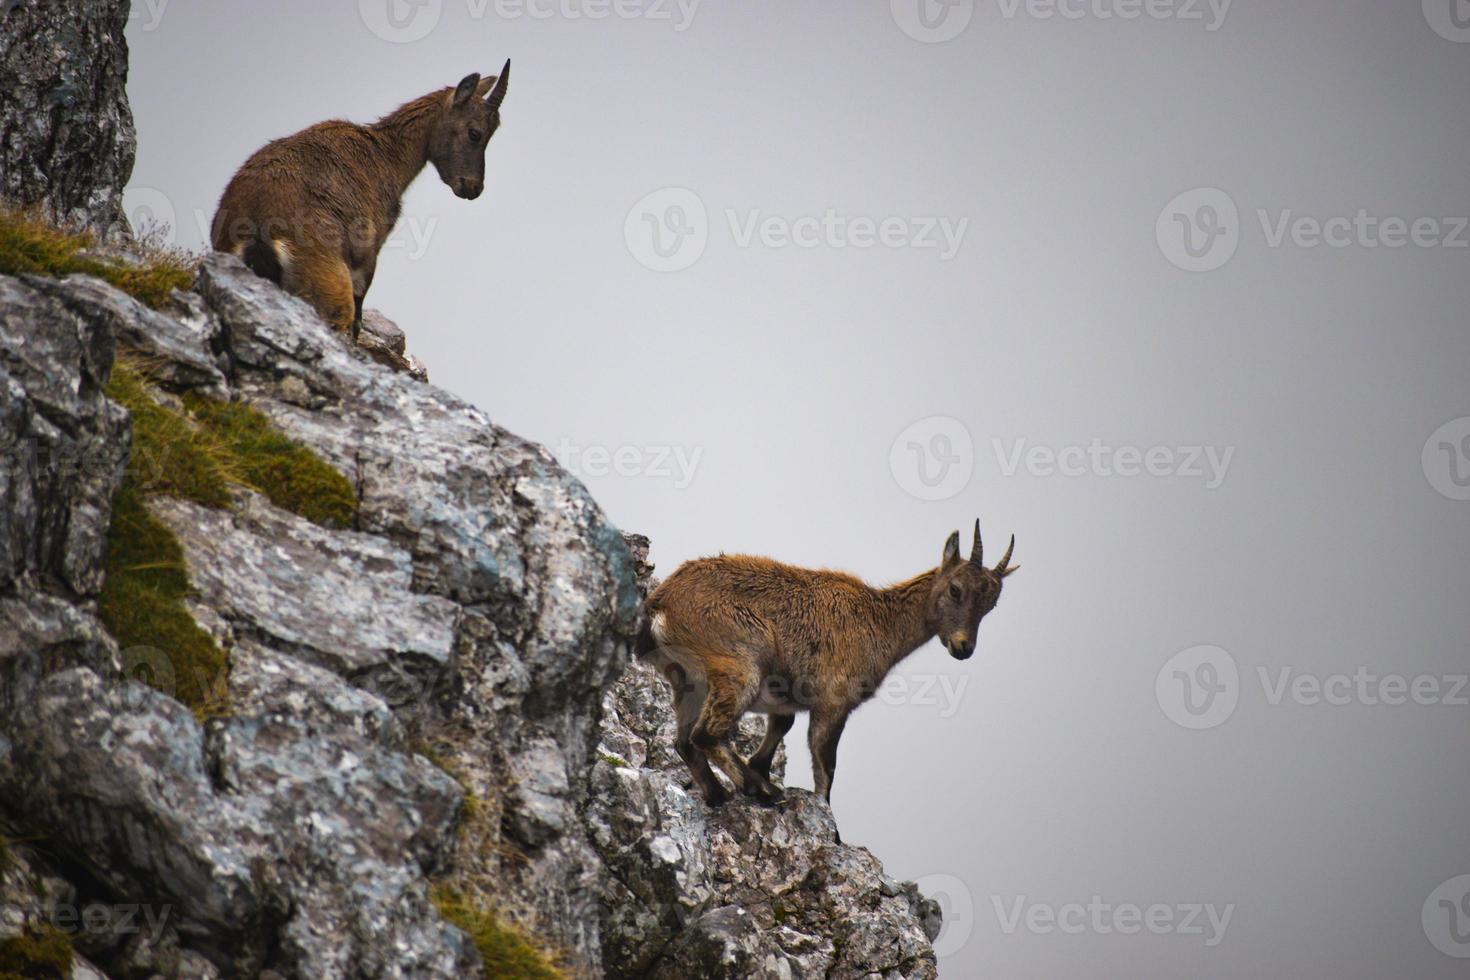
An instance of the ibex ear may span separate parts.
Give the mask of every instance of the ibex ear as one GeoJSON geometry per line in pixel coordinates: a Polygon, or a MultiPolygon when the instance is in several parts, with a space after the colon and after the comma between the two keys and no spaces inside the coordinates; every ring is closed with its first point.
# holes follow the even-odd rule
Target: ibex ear
{"type": "Polygon", "coordinates": [[[951,565],[959,561],[959,536],[957,531],[951,534],[945,543],[942,558],[942,563],[945,567],[951,565]]]}
{"type": "Polygon", "coordinates": [[[1018,571],[1021,566],[1017,565],[1009,566],[1002,570],[1000,570],[1000,576],[1004,578],[1017,571],[1018,571]]]}
{"type": "Polygon", "coordinates": [[[459,106],[468,101],[475,93],[481,77],[478,73],[470,73],[461,80],[455,90],[452,100],[452,105],[459,106]]]}
{"type": "Polygon", "coordinates": [[[508,81],[510,70],[510,61],[508,58],[501,71],[495,80],[494,86],[485,99],[487,106],[493,111],[498,111],[504,99],[508,86],[508,81]]]}

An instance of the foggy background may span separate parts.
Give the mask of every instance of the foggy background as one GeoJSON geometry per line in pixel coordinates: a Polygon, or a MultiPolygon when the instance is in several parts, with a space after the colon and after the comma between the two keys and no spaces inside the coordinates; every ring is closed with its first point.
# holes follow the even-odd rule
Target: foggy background
{"type": "MultiPolygon", "coordinates": [[[[1470,4],[1463,0],[1238,0],[1223,10],[1202,0],[910,0],[839,2],[676,0],[347,0],[234,4],[134,0],[130,93],[140,142],[129,207],[196,248],[232,171],[263,143],[330,116],[369,122],[416,95],[515,59],[502,127],[488,149],[485,195],[465,203],[427,171],[413,187],[367,302],[399,322],[434,381],[566,458],[619,527],[650,534],[660,574],[703,553],[747,551],[893,582],[937,563],[946,534],[981,518],[992,564],[1014,532],[1020,565],[965,664],[930,643],[900,668],[907,681],[854,715],[841,745],[833,803],[845,841],[870,847],[896,879],[916,879],[947,906],[940,974],[951,977],[1464,977],[1470,930],[1470,780],[1466,779],[1470,605],[1470,247],[1470,4]],[[1127,903],[1161,917],[1130,936],[1127,903]],[[1188,905],[1231,914],[1223,931],[1188,905]],[[1312,702],[1313,678],[1343,703],[1312,702]]],[[[803,720],[788,738],[790,784],[811,786],[803,720]]]]}

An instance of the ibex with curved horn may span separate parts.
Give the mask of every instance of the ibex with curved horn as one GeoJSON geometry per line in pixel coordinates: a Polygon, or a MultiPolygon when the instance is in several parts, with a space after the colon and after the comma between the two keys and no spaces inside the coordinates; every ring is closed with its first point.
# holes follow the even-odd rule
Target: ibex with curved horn
{"type": "Polygon", "coordinates": [[[730,795],[709,768],[711,758],[743,792],[763,802],[779,802],[783,793],[768,778],[774,753],[800,711],[810,711],[809,740],[817,792],[829,801],[838,743],[850,712],[873,696],[889,671],[936,635],[956,660],[973,655],[979,621],[996,605],[1004,579],[1019,567],[1010,565],[1015,539],[994,569],[984,566],[980,528],[977,520],[970,559],[961,558],[957,531],[946,540],[939,566],[882,590],[844,573],[795,567],[757,556],[722,556],[683,563],[647,600],[648,620],[636,651],[660,669],[673,690],[677,717],[676,746],[711,805],[726,803],[730,795]],[[739,720],[748,711],[768,714],[766,737],[750,760],[741,760],[730,744],[739,720]]]}
{"type": "Polygon", "coordinates": [[[377,122],[366,126],[338,120],[324,122],[270,143],[250,157],[227,185],[212,224],[212,248],[240,255],[255,272],[309,301],[333,327],[356,334],[361,322],[363,298],[372,281],[379,252],[398,219],[403,193],[430,161],[443,181],[461,198],[473,200],[484,190],[484,150],[499,125],[511,65],[508,60],[498,76],[466,75],[456,87],[440,89],[409,102],[377,122]]]}

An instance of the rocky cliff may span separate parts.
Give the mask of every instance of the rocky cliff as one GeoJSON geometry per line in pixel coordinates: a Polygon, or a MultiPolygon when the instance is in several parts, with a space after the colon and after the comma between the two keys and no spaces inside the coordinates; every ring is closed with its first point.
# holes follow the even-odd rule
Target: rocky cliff
{"type": "Polygon", "coordinates": [[[52,218],[110,235],[128,228],[122,207],[122,191],[132,171],[136,149],[133,121],[126,93],[127,51],[124,33],[129,11],[127,0],[8,0],[0,5],[0,129],[0,200],[43,208],[52,218]]]}
{"type": "MultiPolygon", "coordinates": [[[[938,910],[910,885],[890,881],[868,851],[839,844],[826,804],[798,790],[778,809],[738,801],[713,812],[694,794],[674,750],[666,693],[627,653],[650,575],[645,541],[624,538],[545,450],[496,426],[484,412],[426,383],[387,323],[374,322],[394,356],[352,348],[299,302],[222,255],[203,260],[194,285],[155,309],[93,277],[0,276],[0,977],[426,977],[507,976],[798,977],[933,977],[938,910]],[[294,494],[282,466],[332,478],[294,494]]],[[[31,160],[68,201],[115,202],[126,170],[81,154],[11,146],[0,179],[11,189],[15,159],[31,160]]],[[[122,3],[66,4],[73,37],[117,37],[88,61],[99,85],[119,72],[122,3]]],[[[0,6],[6,35],[43,5],[0,6]]],[[[76,124],[64,100],[55,113],[36,139],[76,124]]]]}

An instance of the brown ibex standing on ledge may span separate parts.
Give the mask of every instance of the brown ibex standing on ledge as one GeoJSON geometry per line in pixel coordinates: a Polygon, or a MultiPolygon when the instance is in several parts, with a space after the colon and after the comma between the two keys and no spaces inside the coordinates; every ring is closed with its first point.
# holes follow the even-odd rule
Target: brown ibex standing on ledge
{"type": "Polygon", "coordinates": [[[268,144],[248,159],[226,187],[212,225],[212,248],[238,255],[256,272],[309,301],[334,328],[356,334],[360,326],[363,298],[372,281],[379,251],[398,220],[403,193],[429,161],[458,197],[473,200],[483,191],[485,146],[498,127],[510,69],[508,60],[499,76],[467,75],[456,87],[437,90],[412,101],[373,124],[365,126],[338,120],[324,122],[268,144]]]}
{"type": "Polygon", "coordinates": [[[935,635],[956,659],[965,660],[974,652],[979,620],[995,606],[1005,578],[1020,566],[1010,566],[1015,537],[995,569],[985,567],[978,520],[970,558],[961,559],[958,532],[948,537],[939,566],[887,589],[876,589],[845,573],[794,567],[760,557],[722,556],[683,563],[647,600],[648,624],[639,637],[637,652],[661,670],[673,691],[677,718],[676,747],[712,806],[730,798],[706,761],[712,758],[741,791],[765,803],[779,802],[783,793],[769,779],[772,757],[800,710],[810,711],[809,741],[817,793],[830,801],[837,746],[849,713],[873,695],[892,668],[935,635]],[[741,717],[751,711],[768,714],[766,737],[749,762],[741,760],[730,743],[741,717]]]}

